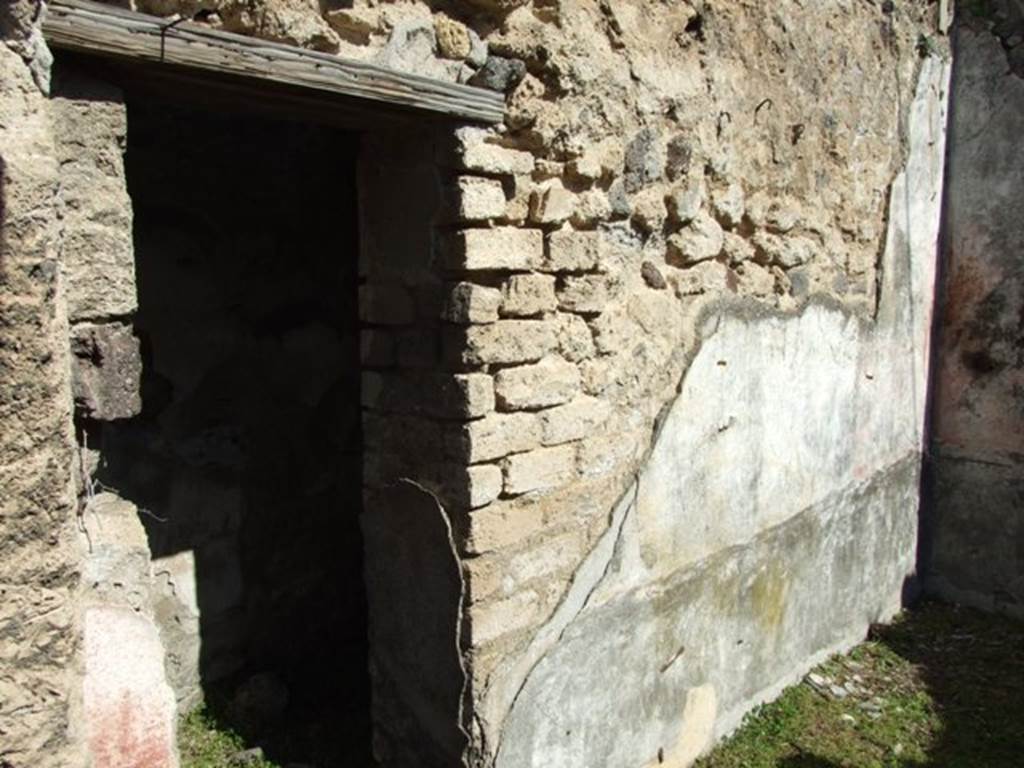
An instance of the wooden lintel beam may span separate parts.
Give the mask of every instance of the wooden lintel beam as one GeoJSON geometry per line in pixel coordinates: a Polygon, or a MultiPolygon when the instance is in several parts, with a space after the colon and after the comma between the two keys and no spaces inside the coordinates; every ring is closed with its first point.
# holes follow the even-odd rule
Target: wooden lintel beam
{"type": "Polygon", "coordinates": [[[504,119],[504,98],[499,94],[479,88],[435,80],[321,53],[216,30],[191,22],[176,22],[86,0],[50,0],[43,22],[43,32],[49,44],[56,48],[155,63],[161,63],[222,74],[275,82],[377,103],[387,108],[425,112],[471,122],[498,123],[504,119]]]}

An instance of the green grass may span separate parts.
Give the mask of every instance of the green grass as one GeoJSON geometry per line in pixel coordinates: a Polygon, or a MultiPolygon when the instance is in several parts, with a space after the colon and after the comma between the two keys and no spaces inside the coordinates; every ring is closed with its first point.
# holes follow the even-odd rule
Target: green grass
{"type": "Polygon", "coordinates": [[[263,758],[243,763],[233,758],[249,746],[238,734],[220,725],[216,719],[207,712],[205,708],[200,708],[189,714],[180,725],[178,737],[182,768],[226,768],[243,765],[247,768],[280,768],[277,764],[263,758]]]}
{"type": "Polygon", "coordinates": [[[752,712],[734,736],[696,764],[698,768],[1020,768],[1024,761],[1024,625],[1002,618],[930,603],[904,615],[891,626],[875,628],[867,641],[845,656],[832,658],[774,702],[752,712]]]}

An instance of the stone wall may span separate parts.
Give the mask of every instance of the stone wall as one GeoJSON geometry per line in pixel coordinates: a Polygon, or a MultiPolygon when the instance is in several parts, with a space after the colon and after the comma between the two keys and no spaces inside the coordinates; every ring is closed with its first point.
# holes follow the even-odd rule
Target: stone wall
{"type": "Polygon", "coordinates": [[[49,109],[59,174],[54,207],[60,231],[58,261],[65,294],[58,307],[67,312],[68,324],[63,341],[70,376],[76,446],[72,457],[80,515],[76,545],[83,578],[75,598],[82,619],[81,718],[68,723],[81,728],[88,758],[95,768],[110,768],[134,762],[165,768],[177,767],[175,698],[165,672],[165,649],[155,609],[157,593],[148,541],[137,506],[107,489],[97,476],[103,462],[102,429],[135,416],[142,410],[140,346],[132,325],[138,305],[133,242],[133,210],[126,186],[125,153],[127,122],[124,94],[118,87],[74,68],[53,67],[49,109]]]}
{"type": "Polygon", "coordinates": [[[683,765],[820,656],[861,638],[869,622],[891,616],[914,572],[919,473],[945,119],[946,47],[931,3],[771,3],[563,0],[381,3],[359,0],[329,9],[299,0],[143,0],[140,11],[181,14],[205,24],[503,91],[509,107],[505,125],[375,136],[363,146],[360,167],[365,531],[377,755],[389,765],[683,765]]]}
{"type": "Polygon", "coordinates": [[[38,29],[40,5],[28,1],[5,3],[0,8],[0,270],[0,489],[0,699],[0,765],[41,767],[74,765],[80,752],[81,733],[67,728],[75,716],[80,684],[81,625],[74,598],[80,574],[77,510],[74,487],[75,455],[73,445],[66,317],[61,299],[64,290],[58,266],[59,226],[56,215],[59,168],[47,106],[49,56],[38,29]]]}
{"type": "MultiPolygon", "coordinates": [[[[504,130],[460,129],[437,158],[455,204],[439,209],[427,284],[442,289],[439,359],[433,332],[419,347],[427,360],[391,362],[400,375],[368,374],[368,434],[384,434],[373,465],[387,479],[421,488],[423,516],[445,515],[433,528],[437,562],[447,559],[442,527],[450,522],[464,582],[435,573],[440,603],[464,605],[458,634],[467,682],[460,730],[433,729],[435,742],[466,745],[470,765],[609,764],[662,753],[681,766],[816,657],[861,638],[868,623],[891,615],[914,586],[917,504],[944,132],[947,66],[936,18],[835,4],[810,14],[705,5],[664,9],[577,3],[532,5],[460,16],[488,43],[489,63],[469,79],[508,91],[510,110],[504,130]],[[614,716],[599,684],[610,668],[623,671],[614,716]],[[444,371],[442,391],[407,369],[425,365],[444,371]],[[809,560],[775,569],[780,550],[804,552],[809,560]],[[460,392],[462,406],[449,410],[442,392],[460,392]],[[380,410],[417,417],[378,420],[380,410]],[[720,596],[707,605],[695,596],[708,591],[720,596]],[[708,647],[706,635],[733,638],[708,647]],[[607,725],[630,721],[628,734],[607,725]]],[[[422,310],[412,279],[375,293],[408,326],[422,310]]],[[[394,7],[358,9],[384,26],[360,55],[375,61],[394,7]]],[[[411,691],[405,712],[428,700],[455,710],[455,690],[411,691]]],[[[418,265],[430,258],[421,239],[389,245],[418,265]]],[[[385,518],[389,504],[368,496],[364,519],[385,518]]],[[[372,333],[390,351],[403,332],[372,333]]]]}
{"type": "Polygon", "coordinates": [[[942,311],[937,356],[928,548],[928,587],[946,598],[1024,616],[1024,379],[1024,274],[1019,253],[1024,236],[1021,196],[1024,189],[1024,160],[1019,149],[1024,131],[1024,4],[1008,0],[964,8],[956,30],[952,125],[943,263],[942,311]]]}

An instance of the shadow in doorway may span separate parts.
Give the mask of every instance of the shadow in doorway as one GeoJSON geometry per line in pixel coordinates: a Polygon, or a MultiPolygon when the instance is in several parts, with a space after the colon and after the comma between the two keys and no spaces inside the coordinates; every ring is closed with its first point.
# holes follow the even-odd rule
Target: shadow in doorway
{"type": "Polygon", "coordinates": [[[331,128],[196,109],[129,95],[126,166],[133,209],[139,308],[134,324],[143,354],[142,411],[138,418],[97,427],[104,463],[98,478],[140,507],[150,542],[157,583],[157,613],[167,650],[169,677],[185,710],[205,699],[208,713],[277,762],[323,766],[371,764],[365,597],[360,533],[361,457],[357,294],[358,252],[355,177],[356,137],[331,128]]]}

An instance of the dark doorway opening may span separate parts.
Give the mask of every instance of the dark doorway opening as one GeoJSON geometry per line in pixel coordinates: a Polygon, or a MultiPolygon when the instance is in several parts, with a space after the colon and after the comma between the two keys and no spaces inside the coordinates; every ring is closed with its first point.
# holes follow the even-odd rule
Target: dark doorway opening
{"type": "Polygon", "coordinates": [[[148,533],[160,595],[157,610],[168,653],[168,672],[184,709],[205,698],[208,710],[276,762],[319,766],[370,765],[370,729],[365,596],[359,516],[362,494],[359,379],[356,136],[333,128],[240,112],[221,111],[129,90],[126,166],[133,209],[139,309],[133,323],[143,351],[142,412],[137,418],[102,426],[100,479],[139,506],[148,533]],[[190,569],[198,617],[188,615],[190,569]]]}

